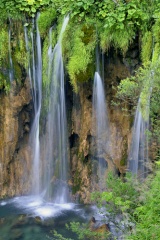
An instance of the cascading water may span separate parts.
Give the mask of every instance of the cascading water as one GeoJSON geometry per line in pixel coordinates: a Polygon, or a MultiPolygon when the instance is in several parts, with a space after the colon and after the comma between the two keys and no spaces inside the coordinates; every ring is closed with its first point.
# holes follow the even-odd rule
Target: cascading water
{"type": "Polygon", "coordinates": [[[14,75],[13,72],[14,72],[13,69],[13,65],[12,56],[11,51],[12,53],[11,48],[11,26],[10,28],[11,22],[9,26],[8,34],[9,42],[8,40],[9,45],[8,43],[9,57],[9,78],[11,83],[13,80],[14,75]]]}
{"type": "Polygon", "coordinates": [[[95,167],[96,170],[94,172],[96,171],[98,176],[98,181],[99,187],[101,190],[104,186],[105,176],[105,172],[107,167],[107,163],[105,160],[105,154],[109,152],[109,125],[108,121],[107,108],[102,80],[98,72],[95,72],[94,80],[93,93],[93,127],[95,126],[96,127],[95,132],[95,138],[96,144],[95,149],[96,147],[95,155],[98,160],[98,167],[95,167]]]}
{"type": "Polygon", "coordinates": [[[32,194],[37,195],[41,194],[40,193],[40,150],[39,129],[39,125],[41,109],[42,87],[42,66],[41,45],[41,41],[37,22],[38,18],[37,16],[36,25],[36,31],[34,31],[35,29],[35,23],[33,19],[32,25],[32,29],[30,37],[31,45],[31,49],[29,49],[29,44],[27,30],[25,27],[25,34],[26,48],[29,54],[28,73],[30,80],[32,92],[33,105],[34,111],[34,118],[31,129],[30,138],[30,144],[32,152],[33,165],[32,172],[32,194]],[[36,34],[33,33],[36,32],[36,34]]]}
{"type": "Polygon", "coordinates": [[[64,32],[68,22],[69,18],[67,16],[64,20],[59,39],[55,47],[52,52],[52,46],[50,45],[48,52],[49,61],[48,72],[48,76],[50,84],[49,104],[48,109],[48,113],[46,122],[45,151],[44,167],[43,172],[44,170],[43,182],[44,196],[46,200],[51,200],[56,203],[67,203],[69,194],[68,193],[67,179],[68,165],[68,154],[67,131],[67,126],[66,113],[65,102],[64,79],[64,74],[62,54],[61,44],[63,32],[64,32]]]}
{"type": "Polygon", "coordinates": [[[129,164],[129,171],[133,173],[131,174],[138,175],[138,177],[143,178],[147,175],[148,152],[148,141],[147,132],[149,128],[149,108],[147,105],[146,112],[146,118],[144,119],[141,112],[140,108],[141,102],[139,98],[138,105],[136,111],[135,117],[132,134],[131,148],[129,154],[128,160],[129,164]]]}

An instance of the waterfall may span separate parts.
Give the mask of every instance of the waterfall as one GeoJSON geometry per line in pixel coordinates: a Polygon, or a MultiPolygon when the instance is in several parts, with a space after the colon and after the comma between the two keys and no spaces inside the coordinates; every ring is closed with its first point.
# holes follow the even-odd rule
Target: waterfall
{"type": "Polygon", "coordinates": [[[96,167],[97,166],[93,167],[97,170],[94,171],[97,172],[99,188],[102,189],[105,185],[104,186],[105,177],[105,173],[107,166],[107,162],[105,158],[107,153],[109,152],[109,126],[108,119],[107,108],[102,80],[98,72],[95,72],[93,90],[93,128],[96,127],[95,132],[95,156],[98,161],[98,166],[96,167]]]}
{"type": "Polygon", "coordinates": [[[34,88],[36,89],[34,93],[35,93],[34,98],[34,104],[35,116],[33,124],[34,133],[35,143],[34,147],[33,164],[33,172],[32,185],[32,189],[33,193],[38,194],[40,193],[40,149],[39,132],[39,128],[40,122],[39,124],[40,118],[41,108],[42,88],[42,62],[41,45],[41,41],[38,26],[38,24],[36,24],[36,36],[37,56],[36,66],[33,65],[33,69],[35,69],[35,75],[34,88]]]}
{"type": "MultiPolygon", "coordinates": [[[[32,53],[31,55],[30,45],[30,41],[29,41],[27,28],[28,27],[24,26],[24,32],[26,47],[27,56],[28,60],[27,72],[30,82],[31,90],[32,94],[32,98],[34,98],[33,86],[32,82],[31,69],[32,64],[30,60],[32,54],[32,59],[33,57],[32,53]]],[[[33,24],[32,26],[31,39],[33,35],[34,21],[34,19],[32,23],[33,24]]],[[[31,42],[32,48],[33,49],[33,38],[31,42]]],[[[36,77],[32,78],[35,79],[35,78],[36,77]]],[[[31,51],[33,52],[33,50],[31,51]]]]}
{"type": "Polygon", "coordinates": [[[9,76],[10,82],[12,82],[14,77],[13,65],[12,56],[11,51],[12,53],[11,48],[11,26],[10,28],[11,23],[10,22],[8,33],[8,40],[9,38],[8,44],[9,58],[9,76]]]}
{"type": "Polygon", "coordinates": [[[144,119],[140,110],[141,100],[139,99],[135,115],[135,117],[132,134],[131,148],[129,154],[128,160],[129,164],[129,171],[133,173],[131,174],[137,175],[141,178],[144,178],[147,174],[148,153],[148,141],[147,132],[149,129],[149,108],[147,105],[146,110],[146,118],[144,119]]]}
{"type": "Polygon", "coordinates": [[[48,113],[46,119],[45,151],[44,167],[43,182],[44,196],[46,200],[51,200],[56,203],[66,203],[68,200],[68,187],[67,183],[68,161],[68,146],[67,127],[66,112],[65,101],[64,78],[64,72],[62,54],[61,44],[63,32],[64,32],[68,22],[69,18],[67,16],[64,20],[58,42],[52,51],[51,38],[51,34],[52,28],[50,31],[50,45],[48,51],[49,62],[48,67],[48,76],[50,84],[49,89],[49,100],[48,113]]]}
{"type": "Polygon", "coordinates": [[[32,170],[32,194],[37,195],[41,194],[40,193],[40,148],[39,131],[41,107],[42,91],[42,62],[41,45],[41,41],[37,23],[38,19],[37,15],[36,24],[35,23],[34,18],[32,24],[32,28],[30,36],[30,44],[29,43],[28,35],[26,27],[24,29],[26,45],[26,49],[28,54],[28,76],[30,80],[32,92],[33,106],[34,113],[34,117],[32,125],[31,130],[29,141],[31,148],[33,165],[32,170]],[[31,50],[28,46],[31,45],[31,50]]]}

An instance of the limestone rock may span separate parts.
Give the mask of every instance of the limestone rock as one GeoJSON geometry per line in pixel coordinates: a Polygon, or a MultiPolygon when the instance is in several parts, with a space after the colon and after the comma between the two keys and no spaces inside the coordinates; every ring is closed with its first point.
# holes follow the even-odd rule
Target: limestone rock
{"type": "Polygon", "coordinates": [[[30,167],[29,164],[29,150],[27,146],[28,136],[28,131],[26,131],[26,123],[29,124],[30,120],[30,113],[29,104],[31,100],[30,87],[29,81],[27,78],[25,82],[21,88],[17,85],[15,81],[12,83],[10,92],[8,94],[0,93],[0,126],[1,124],[0,131],[0,197],[11,196],[16,194],[20,194],[25,192],[27,188],[27,184],[23,184],[23,177],[30,167]]]}

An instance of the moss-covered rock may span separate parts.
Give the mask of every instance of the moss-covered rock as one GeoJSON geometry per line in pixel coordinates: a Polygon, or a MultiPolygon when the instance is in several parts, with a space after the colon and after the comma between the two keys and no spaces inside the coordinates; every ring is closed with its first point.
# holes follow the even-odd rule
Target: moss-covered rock
{"type": "Polygon", "coordinates": [[[57,17],[57,14],[55,9],[51,8],[46,8],[46,9],[42,11],[38,19],[38,25],[41,37],[44,38],[47,34],[49,32],[49,28],[52,26],[55,21],[57,17]]]}

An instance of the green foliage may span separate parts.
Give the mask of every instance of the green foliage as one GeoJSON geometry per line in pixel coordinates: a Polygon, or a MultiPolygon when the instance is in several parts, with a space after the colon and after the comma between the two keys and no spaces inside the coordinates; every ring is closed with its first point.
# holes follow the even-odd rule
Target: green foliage
{"type": "Polygon", "coordinates": [[[41,9],[42,9],[52,3],[52,1],[50,0],[6,0],[1,0],[0,4],[0,8],[1,12],[0,20],[5,21],[7,18],[8,17],[13,19],[16,20],[24,18],[24,13],[26,16],[35,17],[36,12],[37,12],[41,9]]]}
{"type": "Polygon", "coordinates": [[[8,60],[9,56],[8,49],[8,33],[7,28],[5,25],[2,27],[0,27],[0,71],[1,69],[0,78],[0,89],[4,89],[7,93],[10,87],[10,83],[9,85],[8,79],[5,73],[7,69],[8,65],[8,60]]]}
{"type": "Polygon", "coordinates": [[[135,104],[137,101],[137,96],[139,95],[141,88],[140,90],[140,85],[135,76],[131,76],[133,77],[127,78],[121,81],[118,87],[117,98],[122,100],[125,101],[135,104]]]}
{"type": "Polygon", "coordinates": [[[157,63],[155,62],[159,59],[160,51],[160,13],[158,13],[157,15],[156,13],[155,20],[155,24],[154,24],[152,29],[153,33],[153,37],[155,42],[155,46],[154,48],[152,62],[155,63],[157,63]]]}
{"type": "Polygon", "coordinates": [[[6,27],[4,27],[0,29],[0,68],[2,67],[5,62],[6,65],[8,54],[8,40],[9,42],[8,36],[8,32],[6,27]]]}
{"type": "Polygon", "coordinates": [[[53,233],[54,239],[52,237],[48,237],[49,239],[54,240],[56,239],[57,240],[74,240],[70,238],[66,238],[61,235],[62,234],[57,233],[57,231],[53,231],[53,233]]]}
{"type": "Polygon", "coordinates": [[[146,64],[151,60],[153,45],[152,38],[153,38],[152,36],[152,32],[148,32],[149,31],[145,32],[145,33],[142,40],[142,45],[141,58],[143,63],[146,64]]]}
{"type": "Polygon", "coordinates": [[[18,24],[18,25],[15,30],[17,33],[15,41],[13,43],[13,48],[15,61],[20,65],[24,67],[26,70],[27,66],[27,54],[26,50],[24,34],[23,30],[22,25],[18,24]],[[19,27],[19,32],[18,30],[19,27]]]}
{"type": "MultiPolygon", "coordinates": [[[[101,45],[101,46],[104,51],[110,47],[111,46],[113,46],[122,50],[123,54],[125,54],[133,40],[136,36],[138,30],[142,30],[148,25],[149,17],[146,10],[147,8],[148,7],[143,5],[143,1],[140,5],[140,2],[136,0],[132,0],[134,1],[130,1],[127,3],[122,2],[124,1],[118,1],[116,5],[114,4],[113,6],[113,1],[109,1],[107,5],[104,9],[105,9],[105,14],[103,12],[103,16],[105,15],[104,22],[104,29],[100,31],[101,45]]],[[[100,13],[102,12],[101,10],[100,13]]]]}
{"type": "MultiPolygon", "coordinates": [[[[114,215],[117,216],[121,216],[121,221],[125,226],[125,232],[124,239],[129,240],[153,239],[158,240],[160,239],[160,227],[159,229],[160,221],[160,193],[159,188],[160,176],[160,172],[159,168],[160,164],[158,160],[156,174],[150,175],[143,183],[139,183],[129,175],[122,179],[119,178],[111,173],[108,175],[107,182],[107,191],[103,192],[97,192],[92,194],[92,200],[96,201],[100,208],[105,206],[105,212],[103,208],[103,214],[111,211],[110,217],[114,215]]],[[[65,226],[77,235],[76,239],[81,239],[79,240],[88,239],[96,240],[101,239],[107,239],[108,235],[103,233],[92,231],[89,226],[90,225],[73,222],[65,226]]],[[[66,238],[54,231],[54,239],[65,240],[73,240],[69,238],[66,238]]]]}
{"type": "Polygon", "coordinates": [[[76,1],[72,0],[65,0],[62,6],[61,1],[56,1],[55,5],[60,5],[60,7],[59,8],[62,14],[65,15],[69,13],[71,13],[71,18],[79,16],[78,17],[79,19],[83,19],[86,15],[92,13],[92,16],[96,11],[96,7],[94,6],[95,2],[94,0],[80,0],[76,1]]]}
{"type": "Polygon", "coordinates": [[[92,194],[92,200],[96,201],[99,206],[100,207],[104,206],[104,202],[106,203],[105,208],[106,206],[106,210],[112,213],[112,215],[122,214],[126,216],[127,215],[132,213],[136,205],[138,194],[137,189],[138,183],[128,174],[124,177],[123,181],[112,173],[109,173],[106,181],[107,187],[107,191],[103,192],[96,192],[92,194]]]}
{"type": "MultiPolygon", "coordinates": [[[[78,222],[71,222],[70,224],[66,224],[66,228],[69,230],[70,230],[77,235],[77,238],[75,239],[82,240],[86,239],[89,240],[100,240],[98,239],[105,240],[109,235],[109,233],[104,232],[100,232],[92,231],[89,229],[87,224],[82,223],[82,224],[78,222]]],[[[60,233],[59,235],[55,230],[54,233],[54,239],[59,240],[74,240],[72,239],[63,237],[60,233]]]]}
{"type": "Polygon", "coordinates": [[[11,55],[13,63],[14,75],[14,81],[15,79],[17,83],[21,84],[22,82],[22,74],[25,69],[27,69],[28,65],[28,55],[27,55],[25,39],[24,32],[23,23],[18,21],[12,21],[10,25],[11,35],[10,46],[11,44],[11,55]]]}
{"type": "Polygon", "coordinates": [[[4,23],[4,27],[0,27],[1,28],[0,35],[0,67],[2,74],[1,78],[0,79],[0,83],[1,87],[0,88],[6,90],[4,91],[9,91],[10,86],[8,77],[10,64],[9,63],[9,59],[11,54],[13,64],[14,72],[14,79],[21,84],[22,80],[22,71],[27,68],[27,56],[25,42],[24,35],[24,31],[22,23],[17,21],[12,21],[9,26],[11,33],[11,39],[9,39],[8,27],[4,23]],[[9,51],[9,47],[10,49],[10,54],[9,51]],[[9,46],[10,43],[10,48],[9,46]]]}
{"type": "Polygon", "coordinates": [[[10,85],[9,81],[6,76],[2,73],[0,73],[0,90],[4,90],[7,94],[8,93],[10,89],[10,85]]]}
{"type": "Polygon", "coordinates": [[[41,37],[44,37],[47,33],[48,35],[49,29],[53,24],[53,23],[55,20],[57,16],[56,13],[55,9],[51,8],[46,8],[46,9],[42,11],[39,18],[38,19],[38,25],[41,37]]]}
{"type": "MultiPolygon", "coordinates": [[[[78,82],[88,81],[93,76],[94,52],[96,44],[100,44],[101,48],[105,51],[111,47],[121,50],[124,55],[130,46],[139,32],[143,36],[142,53],[142,59],[144,63],[151,57],[152,50],[151,41],[152,35],[154,36],[155,48],[154,54],[155,62],[158,57],[158,53],[160,48],[159,39],[159,13],[157,9],[160,9],[158,0],[146,0],[138,1],[140,0],[125,1],[121,0],[117,1],[109,0],[100,1],[96,0],[80,0],[76,1],[72,0],[13,0],[2,0],[0,4],[1,13],[0,20],[9,18],[18,19],[26,17],[34,17],[37,12],[41,12],[38,23],[41,36],[44,40],[48,32],[49,28],[66,14],[70,13],[71,22],[70,25],[66,31],[63,42],[63,55],[71,82],[75,91],[78,92],[78,82]],[[153,23],[155,22],[153,30],[152,27],[153,23]]],[[[24,45],[23,41],[19,40],[19,46],[16,46],[15,57],[19,64],[25,65],[24,45]]],[[[136,90],[136,84],[132,87],[136,90]]]]}
{"type": "Polygon", "coordinates": [[[0,3],[0,13],[1,11],[0,18],[0,25],[3,26],[6,21],[7,18],[11,18],[15,20],[21,20],[22,18],[22,13],[21,15],[19,8],[18,10],[17,5],[15,1],[11,0],[1,0],[0,3]]]}
{"type": "Polygon", "coordinates": [[[147,188],[143,193],[143,200],[135,210],[134,214],[134,218],[137,220],[136,230],[131,233],[131,236],[127,236],[126,240],[133,239],[131,240],[145,239],[150,240],[154,239],[155,240],[159,240],[160,238],[160,227],[159,229],[160,223],[160,217],[159,219],[160,213],[160,193],[159,189],[160,175],[160,171],[157,171],[156,176],[152,179],[150,181],[147,188]]]}
{"type": "Polygon", "coordinates": [[[30,16],[34,17],[36,12],[40,10],[40,8],[41,8],[46,5],[48,5],[50,1],[48,0],[15,0],[16,6],[17,9],[25,13],[30,16]]]}
{"type": "Polygon", "coordinates": [[[104,51],[113,46],[117,49],[119,48],[125,54],[129,46],[137,35],[138,31],[145,32],[150,28],[151,18],[152,20],[156,4],[151,0],[144,1],[134,0],[125,2],[121,0],[117,1],[109,0],[102,1],[84,0],[72,1],[74,0],[65,0],[62,5],[60,0],[56,0],[53,4],[55,9],[57,9],[63,15],[70,13],[70,17],[74,20],[75,24],[78,24],[84,22],[93,24],[97,26],[97,30],[100,37],[100,45],[104,51]]]}
{"type": "Polygon", "coordinates": [[[100,232],[92,231],[89,229],[87,224],[83,224],[83,223],[81,224],[77,222],[74,222],[70,223],[70,225],[67,225],[67,228],[71,230],[72,230],[72,232],[76,233],[78,237],[77,239],[81,240],[88,239],[98,240],[101,239],[106,239],[109,234],[105,232],[100,232]]]}
{"type": "Polygon", "coordinates": [[[88,81],[90,76],[91,77],[93,73],[89,70],[88,72],[90,64],[93,62],[95,45],[96,43],[96,36],[95,31],[91,26],[85,25],[79,25],[73,34],[72,43],[71,41],[72,50],[69,54],[68,65],[67,63],[67,68],[70,78],[70,80],[75,92],[79,91],[78,90],[78,87],[77,82],[80,81],[78,82],[88,81]]]}

